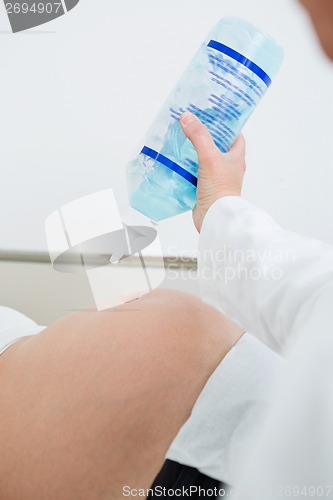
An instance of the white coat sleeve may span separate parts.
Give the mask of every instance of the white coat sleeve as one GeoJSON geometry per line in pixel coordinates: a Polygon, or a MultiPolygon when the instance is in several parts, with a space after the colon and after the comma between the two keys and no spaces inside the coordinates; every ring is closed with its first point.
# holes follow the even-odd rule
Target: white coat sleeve
{"type": "Polygon", "coordinates": [[[236,500],[273,500],[277,498],[333,498],[333,365],[332,361],[333,345],[332,325],[333,315],[332,307],[333,285],[328,285],[316,295],[309,314],[303,316],[303,320],[298,323],[295,341],[287,356],[286,370],[273,404],[270,409],[256,449],[246,467],[244,476],[237,484],[238,494],[232,496],[236,500]]]}
{"type": "Polygon", "coordinates": [[[209,210],[204,220],[200,236],[199,249],[199,276],[202,298],[274,349],[279,351],[298,329],[297,324],[310,314],[316,297],[333,281],[333,248],[323,242],[312,240],[284,230],[267,214],[240,197],[225,197],[216,201],[209,210]]]}

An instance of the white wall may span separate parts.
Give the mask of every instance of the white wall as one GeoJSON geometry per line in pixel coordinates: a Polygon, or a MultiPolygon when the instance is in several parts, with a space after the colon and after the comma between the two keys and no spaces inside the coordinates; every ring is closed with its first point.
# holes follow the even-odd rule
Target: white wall
{"type": "MultiPolygon", "coordinates": [[[[306,17],[293,0],[120,0],[81,0],[78,6],[64,17],[26,33],[11,35],[2,2],[0,6],[1,79],[0,106],[0,249],[45,250],[44,221],[49,213],[63,204],[79,197],[110,186],[114,187],[121,205],[126,205],[125,164],[184,68],[214,23],[225,15],[237,15],[254,22],[277,39],[286,50],[286,62],[273,87],[247,126],[248,154],[248,171],[244,196],[271,212],[285,227],[333,242],[333,226],[330,221],[333,210],[333,155],[332,150],[333,70],[320,53],[306,17]]],[[[190,214],[160,224],[165,253],[193,253],[197,241],[190,214]]]]}

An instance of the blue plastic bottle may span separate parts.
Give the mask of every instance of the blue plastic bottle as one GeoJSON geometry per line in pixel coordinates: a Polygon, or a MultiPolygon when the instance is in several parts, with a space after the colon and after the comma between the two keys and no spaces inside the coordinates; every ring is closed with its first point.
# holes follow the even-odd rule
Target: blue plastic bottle
{"type": "Polygon", "coordinates": [[[195,56],[155,120],[142,143],[142,149],[138,157],[127,165],[130,206],[156,222],[190,210],[195,206],[198,165],[198,160],[196,152],[190,141],[184,135],[179,120],[182,113],[188,110],[200,118],[208,127],[218,148],[224,152],[228,151],[248,119],[267,90],[283,62],[283,52],[273,39],[259,31],[249,23],[235,18],[224,18],[213,29],[195,56]]]}

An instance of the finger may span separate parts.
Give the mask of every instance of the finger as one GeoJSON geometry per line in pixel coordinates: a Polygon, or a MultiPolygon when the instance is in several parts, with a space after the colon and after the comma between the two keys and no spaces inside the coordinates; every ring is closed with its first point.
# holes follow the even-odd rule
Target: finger
{"type": "Polygon", "coordinates": [[[199,163],[203,162],[210,158],[211,156],[215,156],[217,152],[220,153],[216,146],[208,129],[194,114],[189,112],[185,112],[180,119],[183,131],[186,136],[192,143],[198,155],[199,163]]]}
{"type": "Polygon", "coordinates": [[[230,149],[228,154],[231,155],[240,155],[244,156],[246,151],[246,142],[244,137],[242,134],[238,136],[230,149]]]}

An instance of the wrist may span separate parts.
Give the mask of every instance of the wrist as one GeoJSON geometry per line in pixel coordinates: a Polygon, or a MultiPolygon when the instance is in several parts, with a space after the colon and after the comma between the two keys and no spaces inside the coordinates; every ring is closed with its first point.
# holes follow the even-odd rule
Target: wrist
{"type": "Polygon", "coordinates": [[[231,197],[235,198],[239,198],[241,197],[241,193],[237,192],[227,192],[229,193],[224,193],[224,194],[217,197],[210,202],[205,204],[199,203],[197,203],[193,211],[193,220],[196,228],[199,233],[201,232],[202,225],[206,216],[208,212],[215,203],[219,200],[223,198],[231,197]]]}

